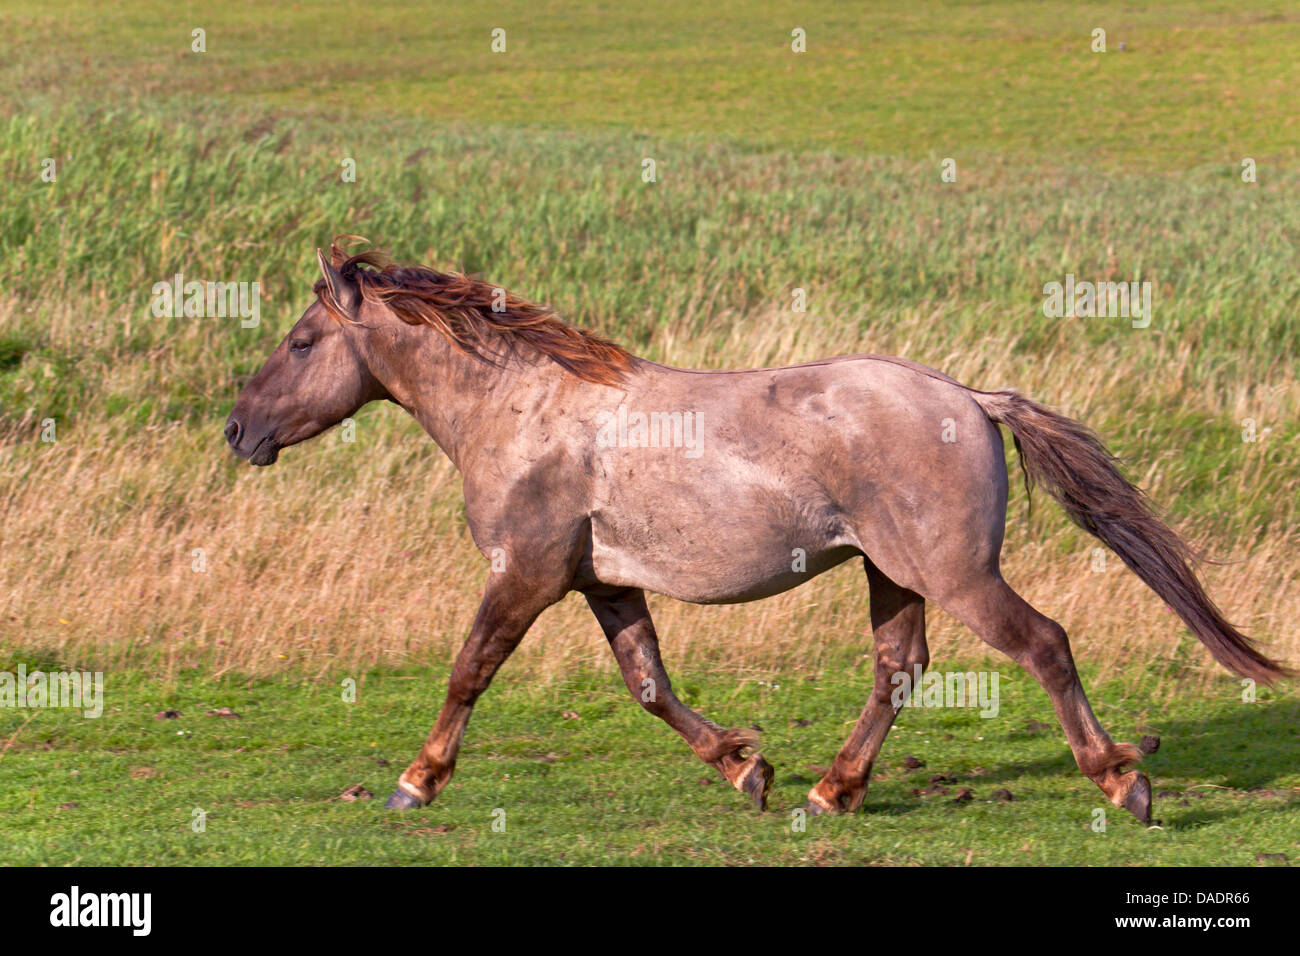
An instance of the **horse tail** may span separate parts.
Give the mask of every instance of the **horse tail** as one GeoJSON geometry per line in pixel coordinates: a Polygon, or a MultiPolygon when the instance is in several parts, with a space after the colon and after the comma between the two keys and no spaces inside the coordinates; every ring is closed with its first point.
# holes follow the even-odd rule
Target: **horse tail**
{"type": "Polygon", "coordinates": [[[1156,514],[1145,494],[1122,475],[1101,439],[1087,427],[1011,390],[984,392],[971,389],[972,396],[992,421],[1010,429],[1029,488],[1035,481],[1043,486],[1076,524],[1102,541],[1181,618],[1219,663],[1236,674],[1268,684],[1295,673],[1279,661],[1263,656],[1250,640],[1227,622],[1190,567],[1198,556],[1156,514]]]}

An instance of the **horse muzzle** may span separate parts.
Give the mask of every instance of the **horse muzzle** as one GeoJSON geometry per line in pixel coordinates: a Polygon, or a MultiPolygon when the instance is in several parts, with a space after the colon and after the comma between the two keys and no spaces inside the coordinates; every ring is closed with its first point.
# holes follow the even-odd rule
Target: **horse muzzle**
{"type": "Polygon", "coordinates": [[[246,428],[233,413],[225,426],[225,437],[234,454],[256,466],[267,466],[276,462],[280,448],[273,434],[268,432],[255,440],[251,438],[246,428]]]}

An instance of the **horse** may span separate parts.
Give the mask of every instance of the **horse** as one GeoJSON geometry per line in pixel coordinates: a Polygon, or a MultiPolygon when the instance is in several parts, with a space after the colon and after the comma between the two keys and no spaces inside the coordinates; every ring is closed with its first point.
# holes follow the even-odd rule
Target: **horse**
{"type": "Polygon", "coordinates": [[[1016,594],[999,572],[1009,488],[1001,426],[1010,430],[1027,486],[1037,483],[1161,597],[1223,667],[1266,684],[1293,673],[1228,624],[1191,569],[1198,556],[1160,518],[1092,430],[1010,389],[982,391],[907,359],[878,354],[849,355],[784,367],[728,371],[678,369],[647,360],[564,321],[555,312],[474,277],[394,262],[374,249],[350,255],[337,237],[319,263],[313,302],[242,390],[224,428],[230,450],[256,467],[272,465],[282,450],[321,433],[373,401],[388,400],[410,412],[462,476],[468,530],[492,565],[472,627],[451,671],[444,704],[417,757],[401,775],[386,807],[405,810],[430,804],[449,783],[473,706],[538,616],[573,590],[586,597],[635,700],[678,733],[694,753],[763,811],[775,775],[753,730],[722,728],[678,700],[665,670],[644,592],[701,604],[745,603],[784,592],[839,564],[860,557],[866,574],[874,642],[874,687],[847,741],[807,797],[808,814],[857,811],[865,797],[873,764],[901,706],[895,675],[919,676],[928,663],[925,602],[944,609],[1031,674],[1049,695],[1078,767],[1116,805],[1149,824],[1153,794],[1136,746],[1114,742],[1091,710],[1064,629],[1016,594]]]}

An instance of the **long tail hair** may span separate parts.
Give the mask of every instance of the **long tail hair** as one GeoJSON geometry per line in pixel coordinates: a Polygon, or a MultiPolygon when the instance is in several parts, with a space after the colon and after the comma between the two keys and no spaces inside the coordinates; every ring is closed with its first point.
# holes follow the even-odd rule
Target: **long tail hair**
{"type": "Polygon", "coordinates": [[[1230,625],[1205,591],[1191,567],[1197,556],[1155,513],[1145,495],[1122,475],[1101,439],[1087,427],[1011,390],[984,392],[971,389],[971,395],[993,422],[1005,425],[1012,434],[1028,484],[1039,483],[1056,499],[1075,523],[1102,541],[1180,617],[1190,630],[1222,665],[1239,675],[1268,684],[1295,673],[1281,663],[1262,655],[1253,642],[1230,625]]]}

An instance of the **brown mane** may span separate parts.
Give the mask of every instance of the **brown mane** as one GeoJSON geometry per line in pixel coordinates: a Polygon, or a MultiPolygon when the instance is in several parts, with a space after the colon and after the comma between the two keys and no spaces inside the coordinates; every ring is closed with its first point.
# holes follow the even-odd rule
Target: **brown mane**
{"type": "MultiPolygon", "coordinates": [[[[458,273],[441,273],[423,266],[394,264],[382,252],[366,251],[350,256],[337,243],[358,237],[336,237],[330,246],[331,263],[345,278],[356,283],[364,300],[385,305],[406,323],[430,325],[447,338],[454,347],[494,363],[515,356],[522,348],[550,359],[578,378],[594,383],[610,385],[621,384],[633,358],[623,347],[563,322],[552,310],[521,298],[495,285],[458,273]]],[[[314,284],[314,292],[334,318],[352,322],[321,279],[314,284]]]]}

